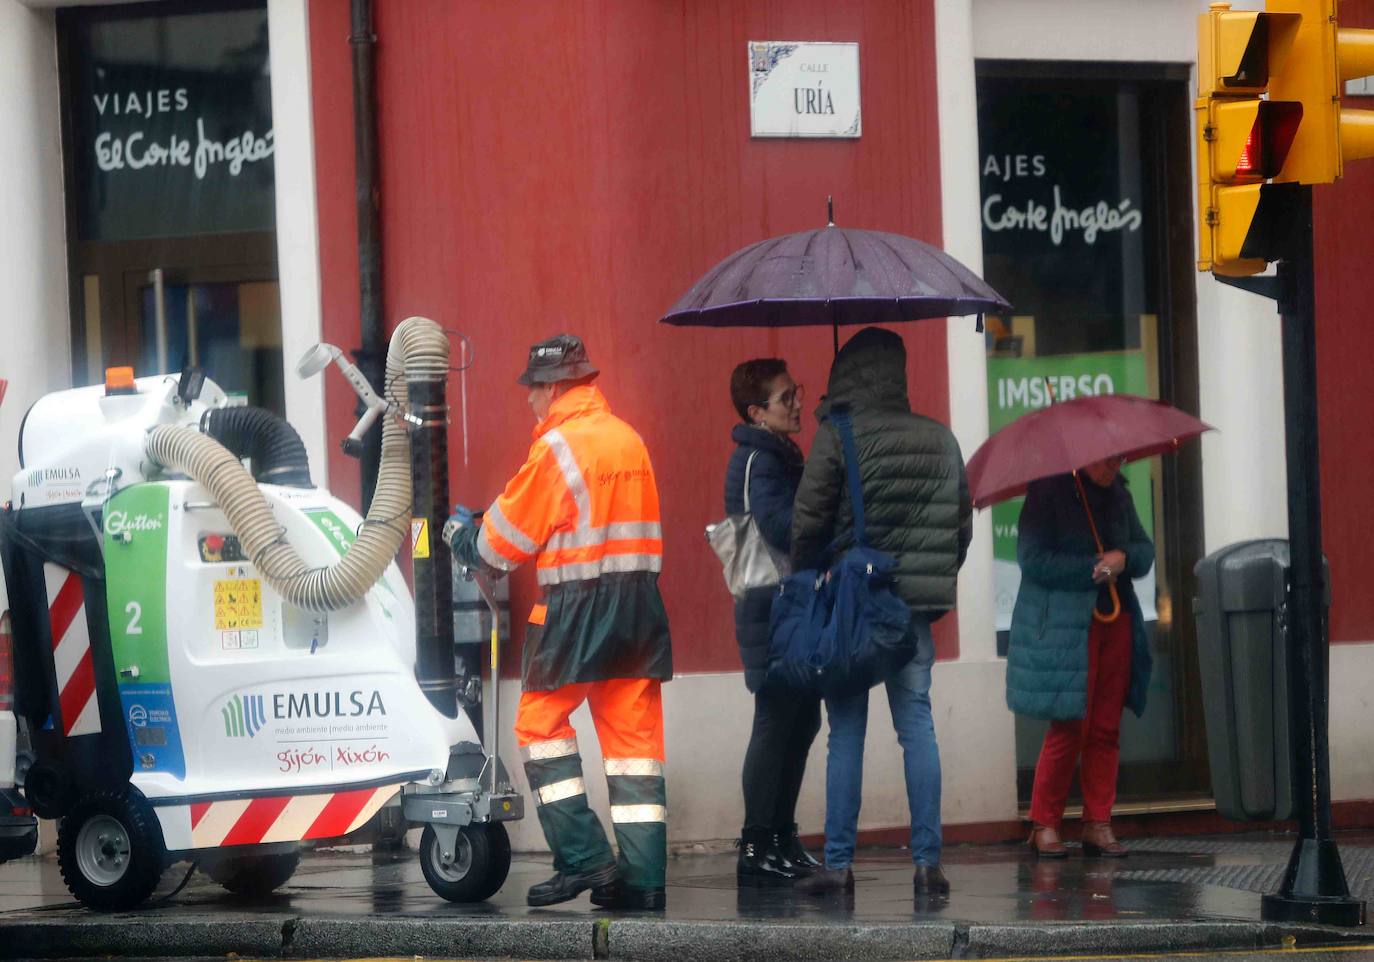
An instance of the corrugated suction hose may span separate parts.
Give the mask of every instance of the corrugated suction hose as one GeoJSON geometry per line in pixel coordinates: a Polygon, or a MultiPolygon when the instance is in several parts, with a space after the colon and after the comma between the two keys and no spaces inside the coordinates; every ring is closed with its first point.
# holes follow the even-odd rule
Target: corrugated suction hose
{"type": "Polygon", "coordinates": [[[209,409],[201,419],[200,428],[202,432],[218,441],[237,457],[250,459],[252,476],[259,482],[307,488],[312,487],[306,449],[298,433],[292,425],[272,412],[262,408],[235,406],[209,409]]]}
{"type": "MultiPolygon", "coordinates": [[[[145,448],[150,459],[167,468],[185,473],[205,487],[223,511],[247,555],[267,582],[289,603],[312,611],[340,610],[359,600],[376,583],[408,534],[412,498],[409,436],[397,416],[384,418],[381,461],[373,500],[358,536],[341,559],[330,567],[309,567],[285,539],[283,530],[255,482],[239,460],[220,443],[188,427],[161,426],[150,432],[145,448]]],[[[447,377],[450,345],[442,329],[428,318],[410,317],[398,326],[390,341],[386,365],[385,396],[406,412],[408,404],[408,382],[441,381],[447,377]]]]}

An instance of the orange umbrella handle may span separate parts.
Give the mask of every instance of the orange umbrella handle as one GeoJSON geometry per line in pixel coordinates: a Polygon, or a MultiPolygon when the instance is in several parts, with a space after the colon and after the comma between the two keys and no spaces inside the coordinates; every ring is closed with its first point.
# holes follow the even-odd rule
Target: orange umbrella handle
{"type": "Polygon", "coordinates": [[[1120,615],[1121,609],[1121,605],[1119,595],[1115,583],[1113,582],[1108,584],[1109,594],[1113,607],[1111,613],[1103,614],[1094,605],[1093,616],[1096,621],[1108,624],[1116,621],[1120,615]]]}
{"type": "MultiPolygon", "coordinates": [[[[1105,614],[1099,611],[1094,603],[1093,616],[1095,620],[1101,623],[1108,624],[1116,621],[1121,614],[1121,607],[1120,598],[1114,581],[1108,583],[1109,597],[1112,603],[1112,610],[1105,614]]],[[[1089,527],[1100,555],[1105,553],[1095,522],[1087,502],[1085,493],[1078,472],[1074,470],[1073,477],[1088,520],[1089,527]]]]}

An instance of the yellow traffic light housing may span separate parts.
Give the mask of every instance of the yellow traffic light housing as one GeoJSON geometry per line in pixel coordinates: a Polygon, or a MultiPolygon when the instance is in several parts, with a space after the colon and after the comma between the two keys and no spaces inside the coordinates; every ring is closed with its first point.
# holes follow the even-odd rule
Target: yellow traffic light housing
{"type": "Polygon", "coordinates": [[[1211,12],[1199,17],[1199,97],[1260,95],[1268,88],[1271,76],[1283,68],[1301,22],[1300,14],[1248,11],[1230,11],[1230,3],[1211,3],[1211,12]]]}
{"type": "Polygon", "coordinates": [[[1343,81],[1374,74],[1374,31],[1338,28],[1336,0],[1268,0],[1267,9],[1299,17],[1301,22],[1282,70],[1273,71],[1269,90],[1272,98],[1302,102],[1305,116],[1291,150],[1289,160],[1278,180],[1310,184],[1330,183],[1342,177],[1344,161],[1374,156],[1374,111],[1341,109],[1343,81]]]}
{"type": "Polygon", "coordinates": [[[1199,96],[1195,106],[1198,120],[1197,161],[1199,184],[1199,269],[1226,275],[1242,276],[1261,272],[1277,254],[1271,247],[1273,232],[1263,226],[1283,220],[1269,209],[1280,203],[1271,192],[1260,190],[1261,184],[1281,173],[1303,119],[1302,103],[1262,99],[1273,77],[1285,68],[1302,22],[1301,14],[1230,10],[1230,3],[1216,2],[1199,20],[1199,96]]]}

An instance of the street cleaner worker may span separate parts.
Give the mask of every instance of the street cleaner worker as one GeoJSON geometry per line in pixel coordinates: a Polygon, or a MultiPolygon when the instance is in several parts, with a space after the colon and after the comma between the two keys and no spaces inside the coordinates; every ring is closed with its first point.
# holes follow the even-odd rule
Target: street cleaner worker
{"type": "Polygon", "coordinates": [[[660,909],[665,906],[666,804],[661,684],[673,675],[669,626],[657,583],[663,557],[658,493],[649,456],[640,435],[612,413],[604,396],[592,383],[598,374],[579,337],[563,334],[532,345],[521,383],[538,422],[526,461],[476,526],[472,511],[459,507],[443,534],[459,565],[503,575],[534,558],[543,598],[530,612],[523,653],[522,690],[514,728],[542,828],[554,857],[555,876],[530,888],[526,902],[534,907],[565,902],[590,889],[592,903],[611,908],[660,909]],[[601,823],[588,804],[577,737],[568,717],[587,700],[602,749],[619,860],[614,856],[601,823]]]}

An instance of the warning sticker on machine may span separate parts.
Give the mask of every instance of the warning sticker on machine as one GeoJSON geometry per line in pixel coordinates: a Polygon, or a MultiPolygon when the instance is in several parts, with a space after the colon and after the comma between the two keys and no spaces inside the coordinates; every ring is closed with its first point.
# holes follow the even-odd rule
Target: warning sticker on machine
{"type": "Polygon", "coordinates": [[[430,557],[430,542],[428,524],[428,520],[412,518],[411,525],[412,557],[418,559],[426,559],[430,557]]]}
{"type": "Polygon", "coordinates": [[[225,631],[262,628],[263,623],[260,579],[243,579],[221,580],[214,581],[214,598],[215,626],[218,631],[225,631]]]}

